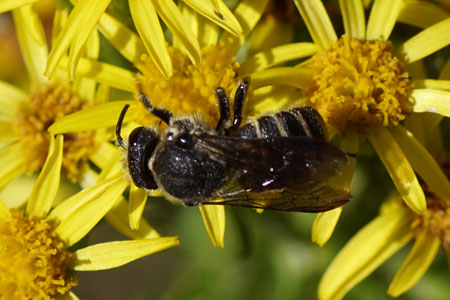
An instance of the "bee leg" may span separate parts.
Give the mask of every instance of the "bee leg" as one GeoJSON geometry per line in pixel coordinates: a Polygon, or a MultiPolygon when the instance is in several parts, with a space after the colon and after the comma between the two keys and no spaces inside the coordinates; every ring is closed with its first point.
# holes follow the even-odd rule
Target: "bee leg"
{"type": "Polygon", "coordinates": [[[172,114],[169,110],[153,107],[152,105],[149,98],[144,94],[140,87],[140,85],[138,85],[139,92],[138,97],[138,98],[145,106],[149,111],[167,124],[169,125],[172,118],[172,114]]]}
{"type": "Polygon", "coordinates": [[[228,133],[232,133],[236,131],[239,127],[241,123],[242,119],[242,112],[245,101],[246,96],[248,89],[248,82],[245,80],[240,81],[240,82],[235,94],[234,100],[234,104],[233,119],[232,124],[227,130],[228,133]]]}
{"type": "Polygon", "coordinates": [[[220,113],[220,118],[218,122],[216,127],[216,131],[222,135],[225,131],[230,125],[230,110],[229,101],[227,97],[223,88],[219,87],[216,90],[216,96],[218,101],[220,113]]]}

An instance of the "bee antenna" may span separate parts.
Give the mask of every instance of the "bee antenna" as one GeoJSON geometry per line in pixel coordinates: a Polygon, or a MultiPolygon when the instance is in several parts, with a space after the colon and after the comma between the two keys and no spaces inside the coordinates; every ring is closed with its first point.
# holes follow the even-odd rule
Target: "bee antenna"
{"type": "Polygon", "coordinates": [[[126,105],[125,105],[122,111],[117,122],[116,129],[116,135],[117,141],[122,148],[126,150],[126,146],[124,141],[122,137],[121,136],[121,129],[124,118],[127,111],[130,105],[128,104],[126,105]]]}

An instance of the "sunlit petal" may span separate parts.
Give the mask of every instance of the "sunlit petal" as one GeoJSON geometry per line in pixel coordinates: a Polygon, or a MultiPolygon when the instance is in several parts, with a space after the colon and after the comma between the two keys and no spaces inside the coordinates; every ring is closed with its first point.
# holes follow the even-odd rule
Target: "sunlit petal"
{"type": "Polygon", "coordinates": [[[207,1],[203,0],[183,0],[183,2],[192,7],[197,12],[210,20],[226,30],[237,37],[242,33],[242,29],[239,23],[236,18],[232,13],[221,0],[217,1],[219,5],[219,12],[207,1]]]}
{"type": "Polygon", "coordinates": [[[15,115],[18,109],[24,102],[27,98],[27,94],[23,91],[16,87],[4,81],[0,81],[0,112],[2,113],[15,115]]]}
{"type": "Polygon", "coordinates": [[[319,284],[318,293],[319,299],[340,299],[354,286],[365,278],[409,241],[413,236],[410,230],[410,223],[407,215],[407,211],[403,209],[397,209],[381,215],[376,218],[357,233],[345,246],[339,253],[327,269],[319,284]]]}
{"type": "Polygon", "coordinates": [[[270,49],[284,44],[288,44],[293,41],[294,33],[294,27],[290,24],[285,22],[281,22],[275,18],[265,18],[263,22],[259,22],[257,26],[253,30],[248,40],[248,52],[247,56],[253,55],[256,53],[270,49]]]}
{"type": "Polygon", "coordinates": [[[0,169],[0,190],[2,189],[9,183],[21,175],[25,172],[24,163],[24,153],[18,149],[17,144],[12,145],[4,148],[0,150],[0,165],[2,166],[0,169]]]}
{"type": "Polygon", "coordinates": [[[398,50],[399,54],[403,56],[404,60],[408,63],[414,62],[423,58],[441,49],[450,44],[450,30],[448,30],[450,27],[450,18],[448,18],[427,28],[423,30],[405,42],[403,44],[398,50]]]}
{"type": "Polygon", "coordinates": [[[40,0],[2,0],[0,3],[0,13],[4,13],[5,12],[10,11],[19,7],[34,3],[34,2],[38,2],[40,0]]]}
{"type": "Polygon", "coordinates": [[[406,260],[397,272],[388,290],[388,294],[394,297],[397,297],[412,288],[422,277],[433,261],[440,247],[441,243],[440,239],[434,236],[431,232],[424,230],[416,237],[416,240],[412,249],[406,260]]]}
{"type": "Polygon", "coordinates": [[[114,126],[116,125],[119,116],[125,105],[127,104],[131,105],[127,115],[126,114],[125,123],[135,117],[134,116],[136,112],[136,101],[112,101],[93,106],[89,108],[63,117],[59,119],[48,128],[48,131],[56,134],[72,132],[79,132],[114,126]]]}
{"type": "Polygon", "coordinates": [[[312,38],[315,43],[321,50],[330,48],[333,42],[337,41],[337,36],[327,13],[323,4],[320,0],[294,0],[294,4],[295,3],[305,23],[312,38]]]}
{"type": "Polygon", "coordinates": [[[389,173],[399,193],[407,205],[415,212],[419,214],[426,210],[426,200],[422,189],[410,164],[396,141],[385,127],[380,127],[377,132],[369,136],[369,140],[389,173]]]}
{"type": "Polygon", "coordinates": [[[445,116],[450,117],[450,92],[446,91],[430,89],[414,89],[411,94],[411,99],[412,97],[414,103],[413,110],[415,112],[421,113],[422,112],[430,112],[439,114],[445,116]]]}
{"type": "Polygon", "coordinates": [[[178,237],[159,237],[159,238],[139,240],[123,241],[117,241],[99,244],[91,246],[75,251],[71,263],[74,270],[79,271],[89,271],[110,269],[121,266],[144,256],[175,246],[179,245],[178,237]]]}
{"type": "Polygon", "coordinates": [[[200,47],[196,37],[190,26],[183,17],[174,2],[170,1],[162,0],[154,0],[153,2],[156,10],[160,18],[162,19],[174,36],[182,45],[193,64],[198,64],[201,58],[200,47]]]}
{"type": "Polygon", "coordinates": [[[137,230],[132,230],[129,225],[129,216],[127,212],[127,202],[122,196],[117,204],[111,209],[105,217],[112,226],[120,232],[126,236],[132,239],[146,239],[159,237],[158,232],[148,224],[148,223],[144,218],[140,218],[140,222],[137,230]]]}
{"type": "MultiPolygon", "coordinates": [[[[77,69],[77,75],[92,78],[96,81],[110,86],[119,89],[126,91],[133,92],[136,90],[135,84],[135,80],[133,72],[117,66],[85,58],[80,58],[77,69]]],[[[61,59],[61,65],[64,67],[67,63],[67,59],[61,59]]]]}
{"type": "Polygon", "coordinates": [[[395,24],[400,11],[402,7],[402,0],[375,0],[372,7],[369,18],[367,26],[366,40],[370,41],[379,40],[388,40],[391,33],[395,24]]]}
{"type": "Polygon", "coordinates": [[[101,16],[109,4],[111,0],[97,0],[94,5],[92,1],[88,0],[79,0],[71,12],[66,23],[62,29],[53,46],[48,57],[47,67],[45,73],[49,77],[51,77],[56,68],[70,46],[76,41],[76,49],[72,50],[71,60],[66,61],[69,70],[73,71],[75,68],[72,63],[79,57],[80,46],[85,43],[94,28],[97,24],[101,16]]]}
{"type": "Polygon", "coordinates": [[[172,63],[169,55],[164,36],[159,20],[158,16],[153,5],[153,1],[135,0],[129,0],[130,10],[137,30],[150,56],[157,67],[164,76],[168,77],[172,75],[172,63]]]}
{"type": "Polygon", "coordinates": [[[102,33],[115,48],[129,61],[135,66],[141,70],[143,64],[141,58],[143,54],[147,53],[146,49],[144,45],[139,36],[115,19],[105,12],[101,17],[98,24],[99,28],[102,33]]]}
{"type": "Polygon", "coordinates": [[[33,9],[31,4],[14,10],[13,14],[18,40],[21,48],[21,52],[28,70],[33,85],[32,88],[36,88],[41,87],[49,81],[45,78],[44,73],[47,61],[48,50],[44,32],[40,19],[36,12],[33,9]]]}
{"type": "Polygon", "coordinates": [[[393,136],[400,146],[407,159],[418,174],[427,184],[431,190],[444,199],[450,200],[450,183],[446,176],[438,164],[426,149],[416,140],[412,134],[403,127],[399,125],[391,129],[393,136]]]}
{"type": "Polygon", "coordinates": [[[73,245],[87,234],[114,205],[128,185],[122,178],[122,173],[116,176],[82,191],[69,198],[60,204],[50,213],[49,218],[57,220],[58,225],[55,231],[61,239],[65,242],[67,246],[73,245]]]}
{"type": "Polygon", "coordinates": [[[283,67],[278,68],[274,68],[256,72],[250,75],[251,88],[254,89],[265,86],[270,85],[287,85],[299,88],[304,89],[308,88],[312,79],[312,71],[309,69],[301,68],[283,67]]]}
{"type": "Polygon", "coordinates": [[[147,192],[143,189],[136,187],[133,183],[130,186],[130,193],[129,200],[128,209],[130,228],[134,230],[139,229],[140,221],[146,202],[148,196],[147,192]]]}
{"type": "Polygon", "coordinates": [[[33,214],[40,217],[45,217],[50,210],[59,187],[60,178],[63,153],[63,136],[61,135],[57,136],[55,140],[53,134],[50,139],[50,144],[47,158],[41,171],[36,181],[27,204],[26,210],[27,214],[33,214]]]}
{"type": "Polygon", "coordinates": [[[231,39],[232,43],[233,44],[229,45],[229,50],[231,54],[235,55],[247,37],[258,22],[261,17],[268,2],[268,0],[243,0],[237,6],[233,13],[242,28],[242,33],[239,39],[235,38],[234,36],[227,32],[223,33],[220,39],[224,44],[228,45],[231,39]]]}
{"type": "Polygon", "coordinates": [[[246,59],[242,64],[239,70],[239,75],[244,76],[253,72],[259,71],[284,62],[309,56],[313,55],[318,50],[316,45],[312,43],[294,43],[277,47],[264,51],[258,53],[246,59]]]}
{"type": "Polygon", "coordinates": [[[365,40],[366,30],[365,18],[364,11],[363,2],[359,0],[339,0],[340,9],[342,14],[344,25],[345,30],[348,35],[352,38],[356,38],[361,40],[365,40]]]}
{"type": "MultiPolygon", "coordinates": [[[[342,206],[333,210],[321,213],[317,215],[314,221],[312,229],[312,241],[322,247],[330,238],[340,217],[342,210],[342,206]]],[[[349,190],[357,160],[356,157],[349,157],[349,164],[347,165],[341,170],[342,174],[336,177],[333,186],[337,186],[349,190]]],[[[343,139],[340,145],[341,147],[346,153],[357,154],[359,147],[359,140],[357,135],[349,135],[343,139]]]]}
{"type": "Polygon", "coordinates": [[[220,205],[204,205],[199,207],[203,218],[204,223],[209,235],[212,242],[215,247],[224,247],[225,220],[225,211],[224,206],[220,205]]]}
{"type": "Polygon", "coordinates": [[[424,79],[422,80],[414,80],[413,83],[415,89],[432,89],[450,91],[450,80],[440,80],[428,79],[424,79]]]}
{"type": "Polygon", "coordinates": [[[429,1],[413,0],[405,1],[397,19],[397,21],[421,28],[426,28],[449,17],[450,15],[443,7],[439,5],[429,1]]]}

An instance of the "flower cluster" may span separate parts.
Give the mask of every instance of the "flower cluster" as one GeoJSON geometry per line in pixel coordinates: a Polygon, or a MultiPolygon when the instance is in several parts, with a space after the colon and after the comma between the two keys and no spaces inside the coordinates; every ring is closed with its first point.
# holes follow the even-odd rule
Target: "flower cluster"
{"type": "MultiPolygon", "coordinates": [[[[220,126],[223,107],[216,102],[220,92],[234,96],[240,82],[249,82],[247,101],[242,107],[244,121],[303,105],[311,106],[320,113],[331,138],[347,155],[348,161],[328,183],[352,194],[351,184],[361,172],[372,175],[356,162],[368,156],[378,157],[394,190],[385,201],[379,200],[380,214],[362,228],[342,249],[333,260],[317,285],[319,299],[339,299],[409,242],[415,240],[410,253],[396,274],[388,290],[389,295],[396,297],[411,289],[425,273],[441,248],[450,258],[450,159],[444,121],[450,114],[450,60],[443,54],[450,43],[450,10],[443,1],[359,0],[340,1],[326,6],[319,0],[244,0],[228,1],[178,0],[19,1],[5,0],[0,3],[0,17],[11,18],[25,66],[8,62],[7,56],[15,53],[8,39],[2,37],[0,59],[5,71],[0,71],[0,190],[21,189],[20,178],[32,178],[31,194],[21,197],[10,195],[0,201],[0,299],[78,299],[70,289],[84,282],[76,280],[76,272],[115,268],[147,255],[178,245],[178,236],[161,237],[142,215],[148,198],[169,196],[162,189],[141,189],[133,182],[123,148],[128,148],[128,139],[116,141],[121,134],[127,138],[135,127],[144,126],[151,132],[165,132],[166,124],[149,112],[149,105],[175,116],[195,116],[213,131],[220,126]],[[129,239],[89,245],[85,238],[103,218],[129,239]],[[61,192],[69,195],[60,200],[56,195],[61,192]],[[141,99],[143,94],[152,102],[147,103],[141,99]]],[[[225,209],[223,205],[200,205],[199,209],[213,246],[224,247],[225,209]]],[[[317,214],[312,227],[312,240],[322,247],[329,241],[344,210],[344,206],[317,214]]],[[[350,203],[366,201],[355,194],[350,203]]],[[[272,191],[260,201],[272,201],[272,191]]],[[[150,156],[143,167],[150,168],[150,156]]],[[[236,99],[230,96],[230,107],[236,99]]]]}

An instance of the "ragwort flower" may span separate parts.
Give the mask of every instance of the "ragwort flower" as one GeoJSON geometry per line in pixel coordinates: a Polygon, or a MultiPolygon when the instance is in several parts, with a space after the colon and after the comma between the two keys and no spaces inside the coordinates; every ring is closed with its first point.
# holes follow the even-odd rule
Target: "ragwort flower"
{"type": "Polygon", "coordinates": [[[63,135],[50,139],[49,154],[29,198],[24,212],[14,208],[9,209],[0,201],[0,295],[1,299],[55,299],[63,297],[65,299],[79,299],[69,290],[78,284],[73,271],[89,271],[109,269],[120,266],[144,256],[178,245],[177,237],[158,237],[147,239],[108,242],[89,246],[72,252],[67,249],[80,240],[97,224],[116,202],[117,195],[123,192],[126,185],[117,174],[72,196],[51,209],[59,185],[63,155],[63,135]]]}
{"type": "MultiPolygon", "coordinates": [[[[151,99],[153,106],[166,108],[174,114],[197,114],[212,126],[216,126],[219,116],[215,94],[216,87],[223,87],[228,94],[233,94],[245,66],[245,76],[254,72],[258,56],[239,64],[236,55],[263,13],[267,1],[246,0],[239,3],[233,12],[244,30],[238,38],[227,32],[221,34],[218,27],[205,20],[187,6],[181,4],[181,11],[194,29],[201,48],[201,58],[198,64],[194,64],[184,52],[176,38],[169,48],[173,73],[169,78],[165,76],[150,57],[152,53],[141,53],[142,42],[138,36],[130,31],[122,31],[121,40],[129,41],[125,47],[116,47],[138,70],[137,74],[115,66],[87,59],[80,59],[77,74],[81,76],[90,76],[98,81],[136,94],[136,79],[144,93],[151,99]]],[[[55,133],[78,131],[78,126],[84,126],[80,122],[87,122],[91,127],[98,121],[98,128],[106,125],[115,126],[118,117],[126,101],[112,101],[76,114],[62,118],[49,129],[55,133]],[[112,114],[117,118],[111,118],[112,114]]],[[[271,88],[263,88],[261,92],[254,91],[247,107],[247,115],[257,115],[264,111],[274,111],[291,100],[291,91],[287,92],[271,88]],[[262,102],[252,100],[258,97],[265,98],[262,102]]],[[[200,206],[206,226],[214,245],[223,246],[223,237],[225,225],[224,207],[220,206],[200,206]]],[[[304,47],[304,51],[295,53],[287,51],[281,52],[287,55],[281,55],[276,48],[267,50],[273,54],[273,59],[267,60],[264,66],[258,65],[259,70],[281,63],[287,60],[311,55],[317,48],[311,43],[301,43],[304,47]]],[[[155,125],[159,120],[150,115],[143,105],[137,102],[132,104],[125,120],[125,124],[132,116],[138,123],[155,125]]],[[[131,227],[139,219],[147,196],[144,192],[137,197],[130,197],[129,205],[133,207],[130,217],[131,227]]],[[[110,40],[118,38],[112,34],[123,28],[118,22],[111,19],[109,27],[102,29],[111,33],[106,35],[110,40]]]]}
{"type": "MultiPolygon", "coordinates": [[[[40,170],[48,153],[49,139],[47,128],[57,120],[67,115],[81,110],[87,107],[104,102],[109,98],[109,86],[101,85],[96,89],[96,82],[90,79],[78,77],[72,82],[68,81],[65,73],[60,70],[52,81],[47,80],[43,75],[48,52],[47,46],[39,18],[30,4],[13,10],[13,14],[22,51],[31,81],[29,90],[23,90],[4,82],[0,82],[0,98],[1,106],[0,139],[2,144],[0,161],[2,165],[0,172],[0,189],[19,176],[40,170]]],[[[80,132],[64,134],[65,138],[63,161],[63,176],[86,187],[96,182],[96,173],[91,169],[90,162],[103,170],[110,158],[114,156],[116,151],[113,145],[108,142],[115,136],[105,130],[85,131],[80,127],[80,132]]],[[[158,234],[142,219],[138,224],[139,230],[131,230],[128,225],[128,217],[122,208],[126,206],[126,200],[122,198],[116,204],[114,208],[106,217],[111,224],[128,237],[137,238],[153,237],[158,234]]],[[[99,49],[98,36],[94,34],[87,44],[85,50],[86,55],[93,58],[97,57],[99,49]]],[[[57,34],[67,16],[67,11],[58,9],[55,18],[53,33],[57,34]]]]}
{"type": "MultiPolygon", "coordinates": [[[[417,214],[406,207],[397,192],[385,201],[378,216],[358,232],[344,247],[335,258],[326,271],[321,280],[318,291],[319,299],[341,299],[350,289],[372,273],[377,268],[411,240],[416,239],[408,256],[396,274],[388,290],[389,295],[396,297],[411,289],[423,276],[431,264],[441,247],[450,259],[450,192],[446,195],[438,195],[436,191],[436,185],[430,186],[422,181],[422,186],[426,196],[427,208],[423,213],[417,214]]],[[[413,147],[421,149],[423,156],[429,155],[423,146],[413,138],[410,132],[401,127],[394,128],[394,134],[404,148],[413,147]],[[411,138],[405,138],[408,134],[411,138]]],[[[447,177],[438,184],[449,185],[450,173],[450,154],[439,150],[440,166],[447,177]]],[[[428,129],[431,124],[426,118],[422,118],[421,123],[427,124],[428,129]]],[[[434,145],[441,144],[439,141],[433,140],[434,145]]]]}
{"type": "MultiPolygon", "coordinates": [[[[65,57],[65,53],[69,50],[69,55],[66,65],[72,77],[77,66],[81,51],[89,36],[97,25],[104,35],[118,48],[124,49],[128,56],[135,57],[146,52],[150,53],[150,58],[164,77],[172,75],[172,64],[164,35],[159,19],[161,18],[174,37],[178,40],[183,51],[187,53],[191,61],[196,65],[200,60],[200,47],[191,27],[173,1],[159,0],[146,1],[142,0],[130,0],[128,3],[135,26],[142,39],[139,48],[129,49],[129,44],[136,42],[131,40],[127,41],[123,38],[130,30],[119,24],[109,15],[105,11],[112,0],[91,1],[85,0],[71,1],[75,5],[69,16],[67,21],[57,38],[55,46],[50,53],[46,73],[50,78],[61,60],[65,57]],[[110,30],[112,25],[115,31],[110,30]]],[[[185,0],[183,1],[197,12],[236,36],[240,35],[242,29],[239,24],[229,10],[221,0],[216,0],[211,3],[198,0],[185,0]]]]}
{"type": "MultiPolygon", "coordinates": [[[[349,153],[357,153],[360,142],[368,138],[388,171],[398,191],[408,206],[419,215],[426,210],[425,197],[413,170],[417,171],[429,185],[436,181],[436,177],[444,177],[441,171],[434,172],[430,177],[422,172],[433,162],[426,159],[432,157],[419,158],[417,149],[403,150],[392,132],[392,128],[401,127],[399,123],[411,114],[427,112],[431,112],[444,116],[450,116],[450,95],[448,82],[432,80],[414,80],[414,63],[442,48],[450,43],[450,19],[446,19],[425,29],[401,45],[396,51],[388,39],[403,5],[403,1],[374,1],[366,28],[364,9],[361,1],[340,1],[346,35],[338,39],[322,3],[317,0],[295,1],[295,2],[317,47],[315,54],[309,59],[295,67],[274,68],[251,75],[252,85],[282,84],[295,86],[303,90],[309,104],[316,108],[324,118],[332,133],[337,133],[343,137],[342,147],[349,153]]],[[[313,227],[313,240],[322,245],[329,239],[340,214],[342,207],[332,211],[319,214],[313,227]]],[[[355,164],[353,157],[341,179],[348,188],[355,164]]],[[[437,191],[440,195],[448,193],[450,186],[444,185],[437,191]]],[[[283,47],[292,48],[292,43],[283,47]]]]}

